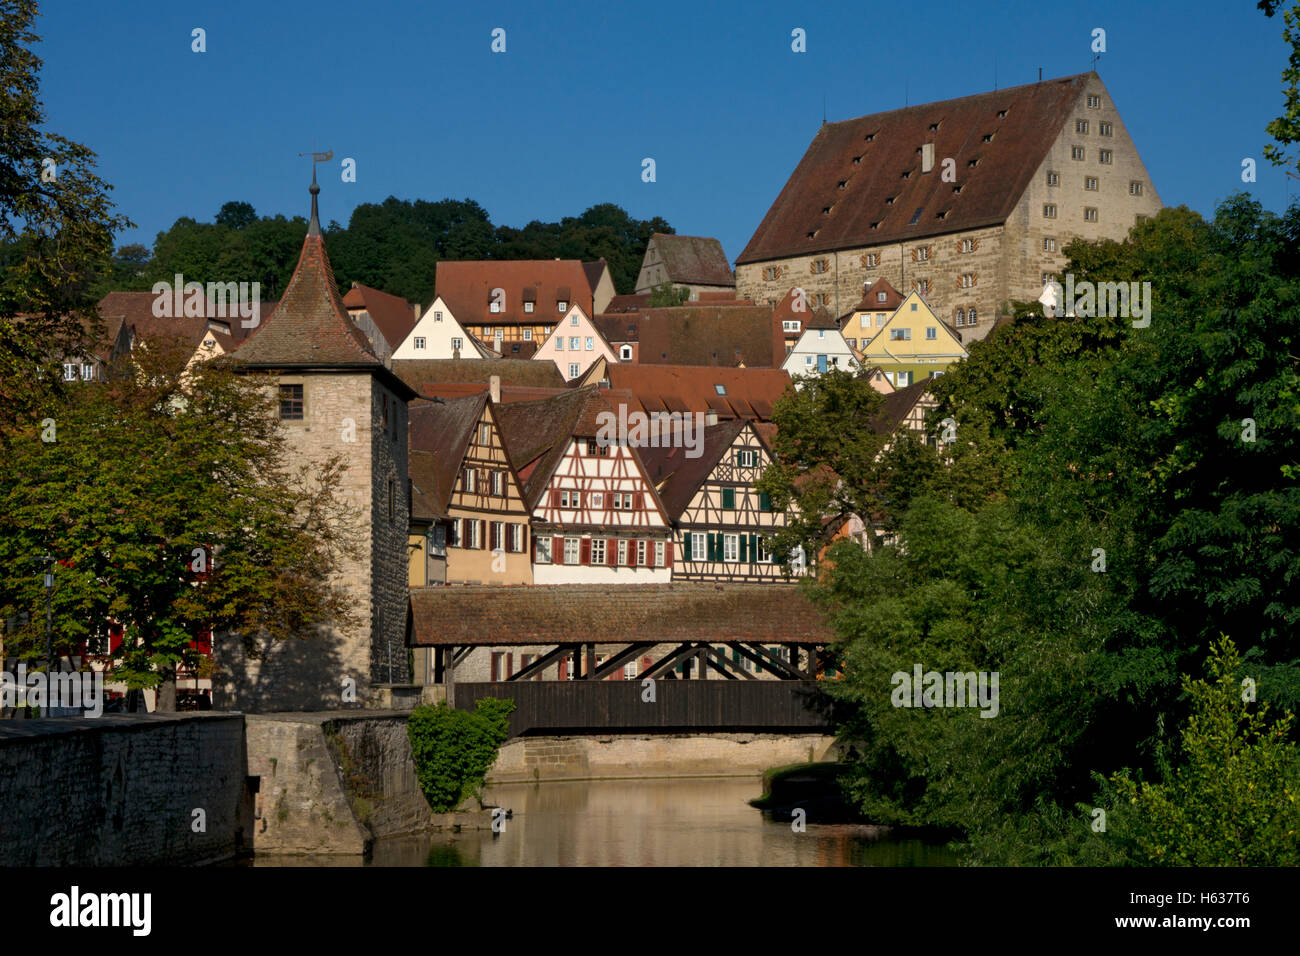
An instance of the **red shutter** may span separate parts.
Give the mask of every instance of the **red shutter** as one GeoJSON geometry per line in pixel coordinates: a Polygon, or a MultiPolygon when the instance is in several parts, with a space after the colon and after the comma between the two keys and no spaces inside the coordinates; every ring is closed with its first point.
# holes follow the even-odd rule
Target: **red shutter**
{"type": "Polygon", "coordinates": [[[637,511],[644,510],[644,493],[638,491],[635,496],[635,507],[637,511]]]}
{"type": "Polygon", "coordinates": [[[537,559],[536,546],[536,539],[534,538],[530,548],[530,561],[535,564],[537,559]]]}
{"type": "Polygon", "coordinates": [[[564,541],[563,537],[554,537],[553,540],[552,562],[555,564],[564,564],[564,541]]]}
{"type": "Polygon", "coordinates": [[[588,538],[582,538],[580,546],[580,564],[585,565],[590,565],[591,561],[591,540],[588,538]]]}
{"type": "Polygon", "coordinates": [[[550,506],[553,508],[558,508],[559,504],[559,490],[551,490],[549,494],[550,502],[550,506]]]}
{"type": "Polygon", "coordinates": [[[616,566],[617,557],[616,553],[617,539],[606,539],[606,565],[611,567],[616,566]]]}
{"type": "Polygon", "coordinates": [[[665,566],[670,568],[673,566],[674,558],[674,543],[670,540],[666,542],[665,553],[665,566]]]}

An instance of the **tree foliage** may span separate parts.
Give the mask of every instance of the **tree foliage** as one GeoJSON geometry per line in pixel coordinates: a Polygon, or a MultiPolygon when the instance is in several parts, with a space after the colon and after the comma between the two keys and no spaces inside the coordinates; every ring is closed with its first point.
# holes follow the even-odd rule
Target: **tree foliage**
{"type": "Polygon", "coordinates": [[[444,702],[417,707],[408,718],[407,729],[421,790],[435,813],[452,812],[480,791],[487,775],[509,733],[509,716],[516,706],[512,700],[486,698],[478,701],[473,712],[451,709],[444,702]]]}
{"type": "Polygon", "coordinates": [[[47,397],[61,392],[59,367],[64,357],[82,354],[96,341],[99,322],[95,309],[94,287],[108,267],[113,235],[132,223],[113,214],[107,185],[93,173],[96,155],[86,147],[44,130],[45,116],[37,85],[41,61],[30,49],[40,38],[32,31],[37,10],[34,0],[0,0],[0,442],[47,397]],[[39,379],[30,374],[39,367],[44,373],[39,379]]]}
{"type": "Polygon", "coordinates": [[[132,688],[160,688],[159,709],[171,709],[176,667],[197,663],[189,642],[208,629],[275,639],[304,638],[321,625],[347,623],[354,613],[344,592],[330,577],[354,545],[353,518],[336,493],[343,462],[331,461],[318,468],[289,457],[269,396],[261,382],[214,363],[198,364],[185,374],[173,357],[159,349],[134,355],[137,365],[105,384],[83,384],[44,409],[46,421],[16,433],[8,453],[0,459],[0,619],[28,623],[6,636],[6,652],[31,659],[44,656],[44,597],[39,559],[47,553],[59,560],[53,593],[55,654],[66,654],[116,620],[127,636],[114,657],[115,676],[132,688]]]}

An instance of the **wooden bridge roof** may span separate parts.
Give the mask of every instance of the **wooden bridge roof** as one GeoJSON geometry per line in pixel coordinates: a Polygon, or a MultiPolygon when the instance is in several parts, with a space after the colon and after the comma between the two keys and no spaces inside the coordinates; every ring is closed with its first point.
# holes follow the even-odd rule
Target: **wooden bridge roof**
{"type": "Polygon", "coordinates": [[[795,583],[719,584],[704,582],[676,582],[669,584],[428,587],[411,590],[412,630],[411,641],[414,646],[451,645],[505,646],[531,644],[606,643],[710,641],[742,641],[775,644],[826,644],[836,639],[822,612],[809,602],[795,583]]]}

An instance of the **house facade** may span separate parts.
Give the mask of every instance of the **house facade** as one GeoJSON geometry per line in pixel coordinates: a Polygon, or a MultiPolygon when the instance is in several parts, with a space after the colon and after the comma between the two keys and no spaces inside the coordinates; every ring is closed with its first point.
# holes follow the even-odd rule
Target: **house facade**
{"type": "Polygon", "coordinates": [[[538,584],[627,584],[664,583],[671,580],[675,556],[670,526],[662,504],[635,447],[605,440],[602,434],[603,415],[617,415],[596,387],[585,387],[568,394],[533,402],[512,402],[498,408],[509,450],[523,478],[533,526],[533,581],[538,584]]]}
{"type": "Polygon", "coordinates": [[[865,363],[878,368],[897,389],[943,373],[947,366],[969,356],[955,330],[939,319],[919,293],[914,292],[907,295],[902,303],[862,351],[865,363]]]}
{"type": "Polygon", "coordinates": [[[505,353],[505,343],[516,341],[542,342],[568,316],[572,306],[579,305],[587,316],[595,314],[590,280],[582,262],[574,260],[477,260],[438,262],[436,276],[436,292],[467,332],[498,353],[505,353]]]}
{"type": "Polygon", "coordinates": [[[650,237],[637,280],[635,292],[639,294],[649,293],[662,284],[690,291],[690,300],[697,300],[701,293],[732,292],[735,288],[735,278],[720,242],[715,238],[656,233],[650,237]]]}
{"type": "Polygon", "coordinates": [[[619,361],[618,355],[606,340],[601,331],[580,306],[574,305],[537,349],[531,360],[553,362],[566,381],[573,381],[582,377],[595,362],[602,360],[612,363],[619,361]]]}
{"type": "Polygon", "coordinates": [[[393,351],[392,359],[396,361],[442,359],[480,359],[496,357],[494,353],[483,345],[461,325],[452,311],[441,296],[436,296],[433,302],[393,351]]]}
{"type": "Polygon", "coordinates": [[[840,331],[839,324],[823,310],[810,316],[806,327],[782,366],[794,381],[795,387],[800,386],[796,376],[819,375],[835,369],[852,373],[858,371],[860,367],[854,353],[840,331]]]}

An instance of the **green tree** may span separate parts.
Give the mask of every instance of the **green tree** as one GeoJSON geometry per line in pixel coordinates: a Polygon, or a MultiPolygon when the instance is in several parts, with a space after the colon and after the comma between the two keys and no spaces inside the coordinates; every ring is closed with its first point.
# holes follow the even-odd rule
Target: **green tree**
{"type": "Polygon", "coordinates": [[[0,442],[2,446],[12,430],[22,425],[44,401],[62,390],[59,366],[65,357],[86,353],[99,339],[100,323],[94,309],[96,281],[109,269],[114,235],[132,224],[114,213],[107,194],[110,187],[94,174],[95,154],[85,147],[44,129],[45,116],[37,82],[42,62],[30,49],[41,38],[31,31],[38,10],[34,0],[0,0],[0,251],[0,442]]]}
{"type": "Polygon", "coordinates": [[[690,290],[686,288],[676,288],[670,282],[665,282],[654,288],[651,293],[648,305],[652,307],[675,307],[684,305],[689,300],[690,290]]]}
{"type": "Polygon", "coordinates": [[[354,524],[336,492],[343,462],[331,461],[319,469],[290,459],[262,384],[211,362],[181,374],[176,357],[160,347],[135,355],[137,364],[105,384],[84,384],[45,409],[56,430],[33,427],[16,434],[7,455],[0,457],[0,619],[30,622],[6,639],[6,651],[32,660],[44,657],[44,598],[37,560],[47,552],[60,560],[53,597],[55,654],[65,654],[113,621],[125,626],[126,637],[114,660],[115,675],[133,688],[158,688],[160,710],[174,709],[176,666],[197,663],[190,642],[206,629],[282,639],[305,637],[320,623],[344,624],[355,615],[345,593],[329,581],[342,556],[353,553],[354,524]]]}
{"type": "Polygon", "coordinates": [[[1107,833],[1127,846],[1131,860],[1139,865],[1218,866],[1300,866],[1300,750],[1287,739],[1294,718],[1291,712],[1269,722],[1267,703],[1255,708],[1248,703],[1241,676],[1246,670],[1231,640],[1225,636],[1210,649],[1207,682],[1183,678],[1183,687],[1191,701],[1191,712],[1181,736],[1183,758],[1163,783],[1142,783],[1123,771],[1111,777],[1116,803],[1109,816],[1107,833]]]}
{"type": "MultiPolygon", "coordinates": [[[[1292,159],[1287,156],[1287,147],[1300,142],[1300,5],[1293,4],[1283,12],[1283,39],[1290,47],[1291,51],[1287,66],[1282,70],[1283,92],[1283,113],[1268,124],[1266,130],[1275,142],[1264,146],[1264,156],[1276,165],[1289,165],[1294,163],[1296,170],[1300,172],[1300,155],[1292,159]]],[[[1285,0],[1259,0],[1258,7],[1271,19],[1283,7],[1285,0]]]]}
{"type": "Polygon", "coordinates": [[[258,219],[253,206],[246,202],[233,201],[223,204],[215,219],[216,225],[236,230],[244,229],[258,219]]]}

